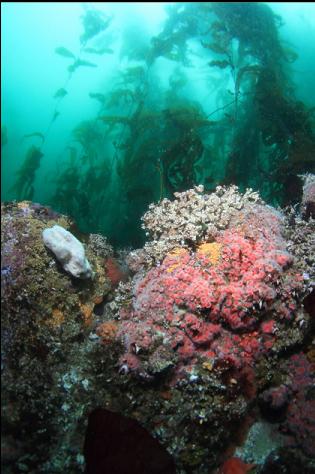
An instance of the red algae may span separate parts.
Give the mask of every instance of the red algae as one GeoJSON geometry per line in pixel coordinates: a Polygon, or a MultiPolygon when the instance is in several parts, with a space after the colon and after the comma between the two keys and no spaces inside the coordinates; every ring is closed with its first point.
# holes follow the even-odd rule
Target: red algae
{"type": "Polygon", "coordinates": [[[126,275],[124,273],[121,269],[118,262],[112,257],[108,257],[105,261],[104,263],[106,275],[108,277],[111,282],[113,287],[116,287],[121,280],[124,280],[126,275]]]}
{"type": "Polygon", "coordinates": [[[240,459],[236,457],[233,457],[224,462],[224,463],[220,469],[218,474],[245,474],[255,467],[255,464],[248,464],[244,462],[240,459]]]}

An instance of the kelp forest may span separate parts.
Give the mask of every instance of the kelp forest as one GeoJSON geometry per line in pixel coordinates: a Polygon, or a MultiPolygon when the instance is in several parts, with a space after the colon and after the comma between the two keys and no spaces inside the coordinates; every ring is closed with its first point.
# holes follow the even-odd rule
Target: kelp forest
{"type": "Polygon", "coordinates": [[[38,179],[38,172],[48,159],[54,163],[54,171],[48,178],[50,194],[42,203],[72,217],[81,231],[106,235],[113,244],[119,246],[140,246],[145,238],[139,219],[151,203],[202,183],[209,193],[218,185],[237,184],[242,191],[249,187],[258,190],[267,203],[281,207],[296,203],[300,199],[302,174],[315,171],[315,108],[310,108],[296,97],[291,71],[298,56],[294,49],[281,40],[282,19],[263,3],[207,3],[177,3],[165,5],[166,16],[158,34],[153,36],[129,29],[117,31],[114,15],[88,5],[82,10],[80,35],[77,39],[78,49],[74,52],[65,44],[56,44],[54,53],[64,66],[64,76],[59,78],[60,86],[53,92],[54,106],[50,121],[43,130],[29,130],[26,123],[24,136],[20,137],[25,156],[8,158],[6,150],[10,144],[10,131],[5,123],[0,130],[3,159],[19,160],[19,170],[9,177],[10,185],[4,198],[38,202],[38,190],[44,185],[38,179]],[[53,157],[49,151],[51,132],[60,119],[65,99],[72,94],[74,78],[84,70],[91,76],[107,76],[107,87],[90,90],[88,99],[97,105],[97,113],[77,122],[65,142],[58,143],[60,151],[53,157]],[[119,57],[119,66],[111,76],[97,65],[97,57],[110,61],[114,54],[119,57]]]}

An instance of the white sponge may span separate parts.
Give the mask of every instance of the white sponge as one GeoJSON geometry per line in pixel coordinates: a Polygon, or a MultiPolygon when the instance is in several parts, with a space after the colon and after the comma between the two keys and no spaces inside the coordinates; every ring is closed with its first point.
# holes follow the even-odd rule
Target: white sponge
{"type": "Polygon", "coordinates": [[[85,251],[81,242],[71,233],[59,225],[54,225],[53,227],[45,229],[42,233],[45,246],[49,248],[54,254],[63,267],[65,271],[69,272],[73,277],[84,279],[92,277],[93,273],[90,265],[85,256],[85,251]]]}

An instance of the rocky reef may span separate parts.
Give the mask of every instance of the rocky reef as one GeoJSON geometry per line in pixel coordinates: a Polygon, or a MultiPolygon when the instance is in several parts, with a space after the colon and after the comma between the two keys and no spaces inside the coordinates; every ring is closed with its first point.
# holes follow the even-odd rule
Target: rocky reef
{"type": "Polygon", "coordinates": [[[310,198],[304,198],[300,212],[292,209],[285,212],[267,206],[252,189],[241,194],[236,187],[218,187],[213,194],[205,194],[201,185],[151,206],[142,219],[149,240],[143,248],[129,252],[123,266],[103,236],[81,236],[70,220],[42,206],[26,202],[3,204],[2,209],[2,297],[3,473],[41,472],[60,473],[185,473],[244,472],[268,472],[268,467],[290,473],[290,455],[301,472],[314,472],[315,421],[309,415],[314,409],[314,342],[311,338],[314,328],[314,220],[305,207],[310,198]],[[43,243],[42,230],[55,225],[62,226],[83,242],[92,277],[80,280],[67,273],[43,243]],[[263,456],[251,456],[244,443],[247,433],[258,432],[271,422],[276,442],[271,442],[263,456]],[[121,450],[127,453],[125,465],[120,456],[121,450]],[[244,444],[244,450],[234,451],[239,444],[244,444]]]}
{"type": "Polygon", "coordinates": [[[2,243],[1,293],[2,311],[1,325],[2,341],[1,347],[3,427],[4,433],[2,440],[2,459],[4,472],[60,472],[72,465],[72,457],[76,458],[75,464],[82,464],[83,458],[78,447],[69,450],[78,427],[84,434],[85,428],[78,423],[89,404],[90,383],[89,378],[89,333],[93,318],[93,307],[101,302],[111,287],[101,261],[87,246],[86,253],[96,276],[92,279],[79,280],[68,274],[44,244],[42,233],[45,228],[55,225],[74,231],[74,226],[69,219],[53,212],[48,208],[25,201],[2,205],[1,225],[2,243]]]}

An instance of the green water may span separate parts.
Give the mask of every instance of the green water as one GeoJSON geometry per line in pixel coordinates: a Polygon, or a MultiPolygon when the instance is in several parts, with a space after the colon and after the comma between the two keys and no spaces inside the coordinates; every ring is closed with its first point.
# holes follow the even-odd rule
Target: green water
{"type": "Polygon", "coordinates": [[[73,217],[82,231],[105,234],[116,246],[139,246],[144,238],[140,225],[140,217],[150,203],[201,183],[210,191],[218,184],[238,184],[241,189],[251,187],[259,191],[267,202],[282,206],[298,201],[301,189],[300,173],[315,172],[314,89],[315,65],[315,5],[311,3],[222,3],[16,3],[2,2],[2,18],[2,200],[26,199],[50,206],[73,217]]]}

